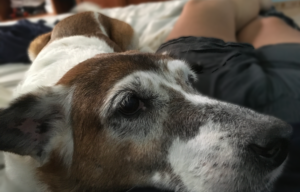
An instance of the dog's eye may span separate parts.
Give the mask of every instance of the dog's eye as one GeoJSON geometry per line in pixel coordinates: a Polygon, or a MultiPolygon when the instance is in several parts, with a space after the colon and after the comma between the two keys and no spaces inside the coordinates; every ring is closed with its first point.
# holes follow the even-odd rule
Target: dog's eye
{"type": "Polygon", "coordinates": [[[144,106],[144,104],[140,99],[135,96],[132,96],[128,98],[121,103],[119,108],[119,112],[124,115],[132,115],[136,113],[141,110],[144,106]]]}

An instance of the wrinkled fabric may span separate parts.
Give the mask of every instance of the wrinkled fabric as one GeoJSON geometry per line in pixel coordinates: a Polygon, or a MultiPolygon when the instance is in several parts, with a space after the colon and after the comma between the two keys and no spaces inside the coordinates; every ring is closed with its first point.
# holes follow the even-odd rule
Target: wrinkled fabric
{"type": "Polygon", "coordinates": [[[281,44],[265,46],[255,50],[252,45],[243,43],[229,42],[214,38],[196,37],[183,37],[169,41],[161,45],[156,53],[162,53],[167,52],[171,57],[186,61],[197,74],[197,80],[193,85],[200,93],[219,100],[228,102],[249,108],[258,112],[274,116],[288,122],[300,122],[300,60],[300,56],[298,52],[300,49],[300,44],[281,44]]]}
{"type": "Polygon", "coordinates": [[[136,32],[139,39],[139,49],[143,51],[151,52],[155,52],[160,45],[164,42],[167,36],[173,28],[175,23],[179,17],[185,4],[189,0],[171,0],[173,1],[156,2],[152,2],[135,5],[125,6],[127,7],[104,9],[98,11],[106,15],[126,22],[132,26],[136,32]]]}
{"type": "Polygon", "coordinates": [[[30,63],[29,56],[28,58],[27,50],[31,41],[35,38],[40,35],[48,32],[52,30],[51,28],[44,25],[45,21],[41,20],[36,23],[33,23],[27,20],[19,20],[15,25],[7,26],[0,26],[0,64],[17,62],[30,63]]]}

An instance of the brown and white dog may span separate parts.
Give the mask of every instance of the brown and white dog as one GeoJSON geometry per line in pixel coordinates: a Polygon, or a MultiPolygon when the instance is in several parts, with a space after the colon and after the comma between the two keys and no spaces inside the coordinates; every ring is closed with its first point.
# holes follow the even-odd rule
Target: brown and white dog
{"type": "Polygon", "coordinates": [[[16,100],[7,108],[0,111],[0,149],[9,153],[5,153],[5,176],[0,189],[4,192],[42,192],[121,191],[136,187],[149,186],[183,192],[200,192],[269,191],[274,181],[281,171],[287,156],[287,146],[291,128],[285,123],[275,118],[259,114],[247,109],[208,98],[197,93],[191,86],[191,82],[196,80],[194,73],[185,62],[162,55],[146,54],[133,51],[121,52],[133,48],[137,42],[132,28],[126,23],[92,12],[86,12],[67,18],[56,25],[52,32],[38,37],[30,46],[29,53],[33,63],[25,78],[16,91],[16,100]]]}

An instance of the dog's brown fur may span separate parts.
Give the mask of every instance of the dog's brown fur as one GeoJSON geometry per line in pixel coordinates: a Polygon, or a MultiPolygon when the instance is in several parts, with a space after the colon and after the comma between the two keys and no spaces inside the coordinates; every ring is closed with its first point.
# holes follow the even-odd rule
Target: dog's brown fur
{"type": "Polygon", "coordinates": [[[92,36],[97,37],[105,41],[109,46],[113,48],[115,52],[126,51],[131,42],[134,35],[134,31],[130,25],[126,23],[106,16],[101,14],[98,15],[98,20],[102,25],[108,35],[108,38],[101,30],[98,23],[95,19],[94,12],[85,12],[83,13],[77,14],[69,17],[61,21],[54,27],[53,31],[42,35],[37,38],[30,44],[28,52],[31,60],[33,61],[37,56],[44,46],[51,42],[64,37],[79,35],[91,37],[92,36]],[[80,23],[80,25],[77,24],[80,23]]]}
{"type": "MultiPolygon", "coordinates": [[[[73,163],[69,169],[64,164],[59,158],[58,151],[53,153],[48,163],[38,169],[38,174],[42,182],[50,186],[51,191],[75,191],[96,190],[107,191],[127,189],[131,187],[138,180],[142,180],[143,175],[141,171],[145,171],[145,167],[151,163],[148,162],[156,160],[162,144],[158,141],[154,141],[149,144],[154,158],[144,158],[143,154],[149,154],[149,151],[142,151],[138,149],[139,147],[129,142],[121,142],[113,140],[108,135],[99,120],[99,115],[97,111],[97,106],[102,106],[106,95],[112,84],[115,84],[118,80],[135,71],[154,71],[158,68],[150,62],[154,57],[152,54],[150,58],[147,54],[135,54],[135,52],[125,52],[123,55],[114,53],[110,54],[105,54],[88,60],[78,65],[69,71],[57,84],[77,87],[74,91],[72,107],[74,109],[71,114],[72,118],[74,145],[73,163]],[[144,166],[144,170],[139,168],[144,166]],[[145,61],[140,63],[136,61],[145,61]],[[155,147],[152,143],[156,143],[155,147]]],[[[156,59],[168,59],[168,56],[156,56],[156,59]]]]}

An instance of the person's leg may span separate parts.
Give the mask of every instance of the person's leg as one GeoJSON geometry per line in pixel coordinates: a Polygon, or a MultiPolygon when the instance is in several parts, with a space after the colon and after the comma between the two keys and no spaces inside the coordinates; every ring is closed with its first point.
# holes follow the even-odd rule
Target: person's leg
{"type": "Polygon", "coordinates": [[[281,19],[276,17],[267,17],[265,18],[258,18],[254,20],[251,22],[241,30],[237,37],[239,42],[243,42],[252,44],[255,48],[259,48],[267,45],[271,45],[285,43],[300,43],[300,33],[298,30],[294,29],[287,24],[281,19]]]}
{"type": "Polygon", "coordinates": [[[169,40],[184,36],[208,37],[212,37],[221,39],[225,41],[229,41],[236,42],[236,32],[248,23],[253,19],[256,18],[260,10],[269,6],[270,0],[189,0],[185,6],[182,13],[179,18],[173,29],[169,35],[166,40],[169,40]]]}

